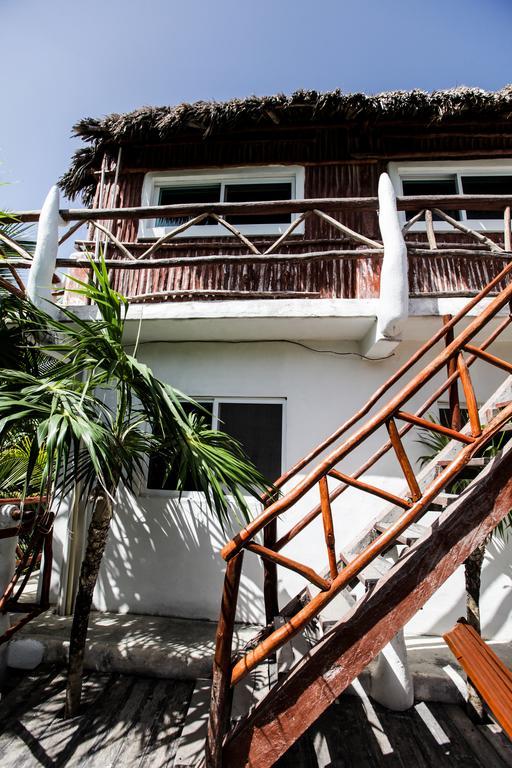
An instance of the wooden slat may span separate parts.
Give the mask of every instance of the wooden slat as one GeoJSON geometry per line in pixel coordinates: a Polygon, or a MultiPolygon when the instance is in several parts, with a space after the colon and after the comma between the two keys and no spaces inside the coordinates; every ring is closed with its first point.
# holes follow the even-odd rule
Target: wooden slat
{"type": "MultiPolygon", "coordinates": [[[[460,403],[458,387],[457,366],[456,355],[447,362],[447,378],[453,380],[449,387],[449,405],[450,427],[457,432],[461,431],[462,425],[460,403]]],[[[454,330],[452,325],[449,330],[445,338],[445,345],[451,344],[454,340],[454,330]]],[[[443,324],[448,324],[452,319],[452,314],[443,315],[443,324]]]]}
{"type": "Polygon", "coordinates": [[[222,745],[229,720],[230,704],[231,652],[237,601],[244,552],[240,552],[228,565],[226,569],[220,615],[216,637],[216,645],[213,665],[212,684],[212,690],[206,749],[207,762],[209,766],[220,766],[222,745]]]}
{"type": "MultiPolygon", "coordinates": [[[[408,546],[409,546],[419,539],[428,534],[429,530],[427,526],[413,523],[409,528],[397,537],[397,541],[408,546]]],[[[386,530],[387,526],[384,522],[378,521],[375,525],[376,530],[383,532],[386,530]]]]}
{"type": "Polygon", "coordinates": [[[451,631],[442,636],[493,713],[510,738],[512,738],[512,674],[489,646],[482,639],[473,628],[463,620],[459,621],[451,631]]]}
{"type": "Polygon", "coordinates": [[[250,542],[246,546],[247,549],[262,557],[270,560],[299,574],[318,587],[322,590],[328,590],[330,586],[329,582],[323,578],[312,569],[305,565],[282,555],[280,553],[274,552],[254,542],[250,542]]]}
{"type": "MultiPolygon", "coordinates": [[[[377,211],[379,202],[377,197],[361,197],[317,198],[299,200],[257,201],[238,203],[208,203],[208,211],[224,216],[228,215],[274,213],[298,213],[320,209],[324,211],[377,211]]],[[[125,220],[136,219],[169,218],[198,215],[205,211],[205,203],[188,204],[125,207],[117,208],[59,209],[60,217],[66,221],[88,221],[92,219],[108,220],[115,219],[125,220]]],[[[493,210],[511,205],[512,197],[508,195],[423,195],[397,197],[397,209],[413,211],[442,205],[449,210],[493,210]]],[[[23,222],[38,222],[40,214],[39,210],[12,212],[12,216],[23,222]]],[[[438,210],[434,211],[446,219],[446,214],[438,210]]]]}
{"type": "Polygon", "coordinates": [[[500,368],[510,374],[512,374],[512,364],[488,352],[483,350],[476,346],[468,344],[464,346],[466,350],[482,360],[500,368]]]}
{"type": "MultiPolygon", "coordinates": [[[[272,624],[274,618],[279,612],[278,586],[277,567],[275,562],[265,559],[263,563],[264,573],[264,579],[263,588],[266,625],[272,624]]],[[[263,534],[263,541],[266,548],[274,551],[277,537],[277,520],[273,520],[265,528],[263,534]]]]}
{"type": "Polygon", "coordinates": [[[366,483],[346,474],[340,472],[334,469],[332,469],[327,473],[332,477],[356,488],[381,498],[405,509],[411,508],[411,503],[407,500],[397,496],[385,490],[366,483]]]}
{"type": "Polygon", "coordinates": [[[473,443],[475,438],[439,424],[404,411],[398,411],[396,416],[402,420],[429,430],[445,435],[450,438],[467,444],[473,443]]]}

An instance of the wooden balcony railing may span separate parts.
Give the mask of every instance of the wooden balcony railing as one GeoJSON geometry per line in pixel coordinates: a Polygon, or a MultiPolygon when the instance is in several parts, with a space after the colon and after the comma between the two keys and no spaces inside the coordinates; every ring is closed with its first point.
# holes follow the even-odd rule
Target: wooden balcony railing
{"type": "MultiPolygon", "coordinates": [[[[57,258],[57,267],[68,269],[88,270],[90,256],[97,257],[101,247],[115,287],[135,302],[173,301],[206,298],[370,298],[379,296],[380,275],[384,249],[377,232],[378,198],[368,197],[241,203],[192,204],[108,209],[64,209],[59,212],[72,225],[60,239],[61,246],[84,224],[89,225],[89,238],[76,242],[76,252],[71,256],[57,258]],[[274,238],[260,235],[249,238],[229,221],[229,217],[241,214],[248,215],[286,213],[295,216],[282,234],[274,238]],[[119,239],[121,221],[189,217],[186,221],[156,240],[128,242],[119,239]],[[213,238],[186,237],[187,231],[207,217],[215,220],[226,236],[213,238]],[[363,213],[374,213],[375,226],[370,235],[344,223],[363,213]],[[304,235],[296,233],[302,223],[307,227],[304,235]]],[[[397,209],[415,214],[403,227],[409,258],[409,288],[411,296],[472,296],[496,276],[511,253],[511,217],[512,197],[485,195],[404,197],[397,199],[397,209]],[[490,234],[471,229],[448,213],[458,210],[490,210],[503,219],[503,231],[490,234]],[[435,217],[442,220],[446,231],[437,231],[435,217]],[[424,232],[417,232],[414,226],[421,221],[424,232]]],[[[11,259],[9,265],[14,270],[29,266],[29,255],[21,249],[19,259],[11,259]]],[[[15,214],[21,222],[38,221],[39,211],[26,211],[15,214]]]]}

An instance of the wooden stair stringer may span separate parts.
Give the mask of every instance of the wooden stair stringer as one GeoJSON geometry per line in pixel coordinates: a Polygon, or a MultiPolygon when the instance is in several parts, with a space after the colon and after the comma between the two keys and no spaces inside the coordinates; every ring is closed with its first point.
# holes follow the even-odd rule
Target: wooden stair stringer
{"type": "Polygon", "coordinates": [[[502,456],[492,461],[453,504],[443,512],[426,536],[415,543],[379,581],[372,590],[331,629],[302,661],[297,664],[286,678],[276,686],[254,710],[227,738],[223,751],[223,765],[230,768],[270,768],[337,698],[394,636],[415,614],[456,569],[512,509],[512,468],[510,464],[511,452],[506,447],[502,456]]]}
{"type": "MultiPolygon", "coordinates": [[[[404,512],[401,508],[389,503],[381,509],[379,513],[361,529],[353,540],[345,545],[344,549],[346,553],[358,553],[361,548],[360,544],[367,538],[378,524],[388,527],[404,512]]],[[[419,486],[422,491],[433,481],[439,472],[439,462],[453,460],[461,451],[461,442],[452,439],[416,476],[419,486]]],[[[505,380],[491,395],[479,410],[481,423],[486,423],[491,420],[490,414],[497,404],[512,400],[512,376],[508,376],[505,380]]],[[[407,497],[410,492],[405,481],[403,487],[396,491],[396,495],[407,497]]],[[[470,434],[470,426],[468,422],[461,430],[462,434],[470,434]]]]}

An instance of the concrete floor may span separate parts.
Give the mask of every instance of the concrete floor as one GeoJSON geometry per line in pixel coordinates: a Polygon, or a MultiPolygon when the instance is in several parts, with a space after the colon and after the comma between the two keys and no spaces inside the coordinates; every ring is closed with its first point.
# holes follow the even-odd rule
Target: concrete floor
{"type": "MultiPolygon", "coordinates": [[[[214,652],[216,625],[212,622],[149,616],[93,613],[90,622],[85,663],[89,670],[188,680],[209,677],[214,652]]],[[[412,637],[407,639],[408,655],[415,686],[415,695],[418,700],[448,703],[459,703],[465,686],[464,674],[442,639],[435,637],[412,637]]],[[[44,647],[44,660],[49,663],[66,664],[71,618],[56,616],[51,610],[32,621],[17,635],[16,639],[31,638],[41,642],[44,647]]],[[[254,635],[257,629],[251,625],[237,625],[234,642],[237,649],[242,648],[254,635]]],[[[510,643],[491,643],[492,647],[508,667],[512,667],[512,649],[510,643]]],[[[365,687],[368,676],[368,671],[359,678],[365,687]]],[[[15,643],[9,657],[15,657],[15,643]]]]}
{"type": "MultiPolygon", "coordinates": [[[[89,672],[84,681],[83,703],[80,714],[71,720],[62,719],[65,681],[62,672],[52,665],[42,667],[31,673],[10,672],[4,684],[4,693],[0,702],[0,765],[5,768],[176,768],[175,756],[192,689],[192,682],[89,672]]],[[[278,768],[512,768],[512,746],[495,723],[477,727],[472,725],[459,705],[421,703],[403,713],[395,713],[373,704],[364,696],[346,696],[340,698],[277,764],[278,768]]]]}

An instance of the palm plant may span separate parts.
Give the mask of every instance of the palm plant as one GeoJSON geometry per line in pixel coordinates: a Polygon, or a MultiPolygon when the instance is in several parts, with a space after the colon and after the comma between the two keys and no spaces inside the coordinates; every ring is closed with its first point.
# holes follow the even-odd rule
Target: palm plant
{"type": "Polygon", "coordinates": [[[147,455],[154,451],[163,456],[178,478],[178,490],[190,476],[223,525],[230,516],[230,496],[244,517],[249,516],[245,493],[258,497],[269,485],[246,457],[240,445],[226,434],[207,429],[202,419],[186,411],[182,402],[194,402],[160,379],[122,345],[128,301],[110,286],[105,266],[91,263],[92,278],[90,284],[80,283],[76,290],[98,307],[98,321],[85,321],[61,306],[62,320],[55,320],[23,298],[15,295],[4,298],[0,333],[9,338],[9,330],[17,342],[11,350],[12,367],[5,371],[0,386],[0,445],[13,430],[21,428],[30,419],[33,426],[24,492],[34,480],[38,457],[43,449],[45,458],[39,481],[39,491],[56,500],[78,483],[93,507],[74,609],[71,633],[66,710],[68,716],[75,714],[80,703],[84,650],[93,595],[114,509],[114,500],[120,483],[132,490],[144,468],[147,455]]]}

